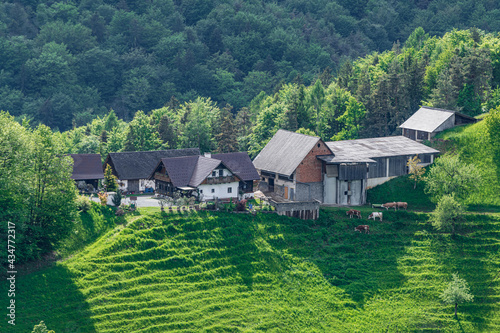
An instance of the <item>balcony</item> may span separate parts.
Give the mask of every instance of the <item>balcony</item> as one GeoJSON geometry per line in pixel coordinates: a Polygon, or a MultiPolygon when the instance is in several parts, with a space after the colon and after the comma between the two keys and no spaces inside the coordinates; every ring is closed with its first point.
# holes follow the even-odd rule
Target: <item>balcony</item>
{"type": "Polygon", "coordinates": [[[211,177],[207,178],[206,183],[207,184],[221,184],[226,183],[237,182],[238,181],[235,176],[227,176],[223,177],[211,177]]]}
{"type": "Polygon", "coordinates": [[[167,182],[171,182],[170,177],[166,175],[158,172],[156,172],[154,176],[155,179],[160,181],[167,182]]]}

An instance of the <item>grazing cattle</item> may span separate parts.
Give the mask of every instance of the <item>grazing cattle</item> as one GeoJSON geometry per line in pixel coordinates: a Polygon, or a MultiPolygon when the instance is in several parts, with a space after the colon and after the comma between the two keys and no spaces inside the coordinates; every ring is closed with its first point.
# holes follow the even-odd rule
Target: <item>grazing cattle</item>
{"type": "Polygon", "coordinates": [[[397,210],[397,203],[395,202],[391,202],[393,203],[387,203],[380,205],[385,208],[386,208],[387,211],[390,208],[395,208],[393,209],[397,210]]]}
{"type": "Polygon", "coordinates": [[[361,232],[369,233],[369,226],[367,225],[360,225],[354,228],[356,229],[353,230],[361,232]]]}
{"type": "Polygon", "coordinates": [[[354,216],[352,215],[359,217],[357,218],[361,218],[361,212],[357,210],[351,209],[350,210],[346,212],[346,216],[347,215],[351,218],[354,216]]]}
{"type": "Polygon", "coordinates": [[[376,220],[374,219],[379,218],[381,222],[383,219],[383,213],[381,212],[372,212],[368,217],[368,219],[371,219],[376,220]]]}
{"type": "Polygon", "coordinates": [[[404,208],[406,211],[408,204],[405,202],[397,202],[397,206],[398,210],[400,208],[404,208]]]}

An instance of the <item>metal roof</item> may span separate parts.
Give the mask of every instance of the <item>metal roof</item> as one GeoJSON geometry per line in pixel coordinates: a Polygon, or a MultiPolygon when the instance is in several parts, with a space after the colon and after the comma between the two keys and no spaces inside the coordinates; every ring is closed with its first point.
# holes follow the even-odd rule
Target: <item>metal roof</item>
{"type": "Polygon", "coordinates": [[[398,127],[409,129],[427,132],[432,133],[455,113],[454,111],[434,108],[423,106],[401,125],[398,127]]]}
{"type": "Polygon", "coordinates": [[[253,163],[256,169],[263,170],[289,176],[293,173],[302,161],[321,138],[292,132],[280,129],[276,133],[273,137],[262,150],[253,161],[253,163]]]}
{"type": "Polygon", "coordinates": [[[422,144],[403,136],[391,136],[385,137],[328,142],[326,144],[336,156],[323,156],[319,158],[328,163],[347,163],[375,162],[372,158],[401,156],[405,156],[421,154],[432,154],[439,153],[439,151],[422,144]]]}
{"type": "Polygon", "coordinates": [[[70,154],[74,162],[73,166],[73,170],[71,178],[75,180],[85,180],[104,179],[101,157],[99,154],[70,154]]]}

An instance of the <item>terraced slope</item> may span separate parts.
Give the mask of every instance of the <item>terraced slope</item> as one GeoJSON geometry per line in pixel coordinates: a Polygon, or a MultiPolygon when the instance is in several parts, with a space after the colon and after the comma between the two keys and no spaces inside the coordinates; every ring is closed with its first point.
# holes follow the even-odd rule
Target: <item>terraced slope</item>
{"type": "MultiPolygon", "coordinates": [[[[180,215],[145,214],[126,226],[117,227],[71,258],[52,267],[20,278],[18,282],[18,318],[14,332],[28,332],[41,320],[57,332],[321,332],[440,331],[444,332],[471,331],[485,332],[500,331],[499,279],[500,215],[469,215],[467,219],[477,225],[467,225],[455,239],[446,234],[435,233],[426,222],[426,215],[407,212],[385,212],[384,223],[370,221],[371,234],[353,233],[354,226],[368,222],[345,218],[345,210],[328,209],[321,212],[321,220],[305,221],[268,214],[254,216],[229,213],[180,215]],[[457,272],[469,281],[476,302],[459,307],[459,321],[454,319],[452,307],[444,305],[437,299],[453,272],[457,272]]],[[[366,219],[368,209],[362,212],[366,219]]]]}

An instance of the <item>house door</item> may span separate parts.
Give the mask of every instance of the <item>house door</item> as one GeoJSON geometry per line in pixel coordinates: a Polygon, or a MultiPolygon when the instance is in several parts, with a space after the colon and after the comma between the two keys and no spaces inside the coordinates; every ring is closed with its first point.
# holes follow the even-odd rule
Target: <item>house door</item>
{"type": "Polygon", "coordinates": [[[349,199],[350,203],[350,205],[360,205],[362,200],[362,180],[354,180],[350,182],[350,192],[351,194],[349,199]]]}
{"type": "Polygon", "coordinates": [[[339,194],[340,194],[339,201],[338,203],[342,205],[349,205],[349,182],[347,181],[340,181],[339,184],[340,189],[339,194]]]}
{"type": "Polygon", "coordinates": [[[284,197],[285,199],[289,199],[288,194],[288,188],[286,185],[284,188],[284,197]]]}

